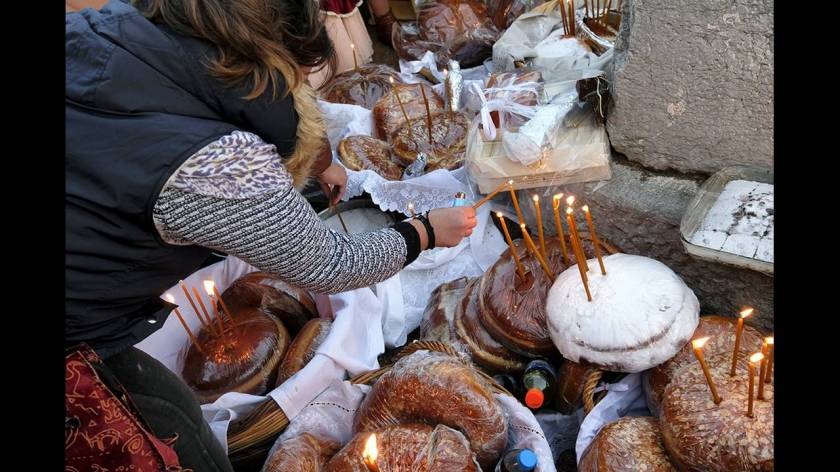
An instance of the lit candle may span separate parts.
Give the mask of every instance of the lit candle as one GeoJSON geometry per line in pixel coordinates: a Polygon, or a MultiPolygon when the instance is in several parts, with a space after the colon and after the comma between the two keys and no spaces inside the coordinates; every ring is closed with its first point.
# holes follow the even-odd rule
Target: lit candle
{"type": "MultiPolygon", "coordinates": [[[[212,319],[203,302],[197,288],[193,287],[192,288],[193,293],[196,298],[201,309],[205,316],[208,321],[208,328],[215,332],[215,330],[212,324],[212,319]]],[[[219,334],[221,333],[216,333],[219,334]]]]}
{"type": "Polygon", "coordinates": [[[431,116],[429,103],[426,95],[425,90],[422,84],[419,84],[426,111],[426,117],[428,133],[428,140],[430,147],[433,143],[432,130],[432,120],[431,116]]]}
{"type": "Polygon", "coordinates": [[[740,346],[740,340],[744,325],[744,319],[749,316],[754,312],[753,308],[749,308],[740,312],[736,327],[736,332],[733,355],[731,368],[730,372],[730,376],[734,377],[736,374],[736,370],[738,353],[740,346]]]}
{"type": "Polygon", "coordinates": [[[533,195],[532,199],[534,203],[535,213],[537,221],[538,233],[538,237],[540,245],[541,252],[544,259],[548,260],[548,255],[545,243],[544,236],[541,208],[539,202],[539,195],[533,195]]]}
{"type": "Polygon", "coordinates": [[[501,184],[494,190],[489,194],[480,200],[480,201],[473,205],[473,208],[476,209],[483,205],[483,204],[487,202],[500,192],[504,190],[504,188],[509,184],[506,182],[501,184]]]}
{"type": "Polygon", "coordinates": [[[552,204],[556,229],[557,227],[557,234],[561,247],[564,265],[568,265],[570,260],[568,255],[562,223],[559,214],[560,200],[564,194],[560,193],[553,196],[552,204]]]}
{"type": "Polygon", "coordinates": [[[219,293],[214,283],[212,286],[215,296],[219,303],[222,307],[223,311],[227,317],[230,321],[232,326],[237,326],[233,318],[222,297],[219,293]]]}
{"type": "Polygon", "coordinates": [[[695,356],[700,364],[712,395],[713,401],[716,405],[720,403],[722,399],[718,394],[709,369],[706,363],[703,355],[702,348],[709,339],[709,336],[693,340],[692,341],[692,345],[695,356]]]}
{"type": "Polygon", "coordinates": [[[413,202],[408,202],[407,207],[409,212],[412,217],[416,217],[416,213],[414,207],[413,202]]]}
{"type": "Polygon", "coordinates": [[[588,301],[592,301],[591,294],[588,285],[588,277],[582,261],[585,261],[585,255],[582,254],[582,248],[579,247],[579,241],[573,237],[573,212],[571,208],[567,208],[567,221],[570,227],[570,240],[574,254],[575,254],[577,264],[587,297],[588,301]]]}
{"type": "Polygon", "coordinates": [[[754,384],[754,380],[756,365],[764,356],[760,353],[756,353],[749,357],[748,367],[749,383],[748,402],[747,417],[753,418],[753,402],[754,384]]]}
{"type": "Polygon", "coordinates": [[[194,313],[204,327],[208,326],[204,319],[201,315],[190,294],[190,293],[183,280],[179,280],[179,284],[182,289],[194,312],[194,313]]]}
{"type": "Polygon", "coordinates": [[[764,383],[770,383],[772,376],[772,371],[774,355],[774,337],[766,337],[765,342],[768,347],[768,354],[767,369],[765,375],[764,383]]]}
{"type": "Polygon", "coordinates": [[[376,462],[378,455],[378,451],[376,439],[376,434],[371,434],[365,444],[364,449],[362,454],[363,460],[369,472],[379,472],[379,468],[376,462]]]}
{"type": "Polygon", "coordinates": [[[567,211],[567,219],[569,221],[570,231],[570,239],[573,239],[577,246],[581,261],[580,261],[584,268],[586,273],[588,273],[589,269],[585,251],[580,238],[573,212],[573,205],[575,200],[575,196],[569,196],[566,201],[568,206],[567,211]],[[572,218],[568,218],[569,214],[572,218]]]}
{"type": "Polygon", "coordinates": [[[600,243],[598,239],[588,205],[585,205],[581,207],[585,215],[590,233],[590,236],[594,246],[594,250],[601,269],[602,275],[606,275],[606,270],[602,258],[602,254],[600,248],[600,243]]]}
{"type": "Polygon", "coordinates": [[[523,238],[528,248],[532,254],[532,256],[536,258],[540,264],[543,270],[552,282],[554,281],[554,275],[545,261],[539,252],[537,248],[526,229],[526,226],[523,222],[520,227],[523,234],[523,238]]]}
{"type": "MultiPolygon", "coordinates": [[[[176,305],[174,309],[177,317],[190,338],[192,343],[197,347],[199,351],[203,353],[203,351],[197,339],[185,321],[180,311],[178,306],[176,305]]],[[[174,298],[171,294],[167,294],[163,297],[170,303],[175,304],[174,298]]]]}
{"type": "Polygon", "coordinates": [[[221,333],[223,333],[225,329],[218,311],[217,304],[214,298],[214,282],[211,280],[207,280],[203,282],[203,284],[206,292],[210,300],[213,311],[218,322],[219,328],[221,333]]]}
{"type": "Polygon", "coordinates": [[[762,358],[760,363],[758,379],[757,398],[759,400],[765,400],[764,395],[764,387],[766,371],[766,366],[768,359],[768,346],[765,340],[764,342],[763,340],[761,350],[762,358]]]}
{"type": "Polygon", "coordinates": [[[506,241],[510,248],[511,254],[515,263],[516,270],[520,278],[524,278],[524,270],[519,259],[515,246],[510,235],[503,216],[502,212],[497,212],[496,214],[501,224],[506,241]]]}
{"type": "Polygon", "coordinates": [[[517,214],[518,222],[523,225],[524,219],[516,195],[516,193],[513,187],[513,179],[508,180],[508,185],[514,207],[517,214]]]}
{"type": "Polygon", "coordinates": [[[353,60],[354,66],[354,70],[357,70],[358,68],[355,45],[352,42],[350,45],[352,53],[353,60]]]}

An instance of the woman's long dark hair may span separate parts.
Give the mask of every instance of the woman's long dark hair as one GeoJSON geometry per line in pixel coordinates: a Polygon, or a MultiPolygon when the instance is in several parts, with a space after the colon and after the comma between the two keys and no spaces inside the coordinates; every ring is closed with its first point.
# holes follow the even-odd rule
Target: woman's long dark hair
{"type": "Polygon", "coordinates": [[[219,51],[219,56],[208,65],[212,74],[225,81],[234,84],[250,83],[252,88],[246,98],[251,99],[262,95],[270,83],[274,98],[278,96],[278,73],[282,75],[288,85],[284,94],[296,89],[306,79],[302,67],[332,66],[334,59],[334,47],[326,32],[318,4],[315,0],[135,0],[134,4],[148,19],[166,24],[178,33],[197,37],[215,44],[219,51]]]}

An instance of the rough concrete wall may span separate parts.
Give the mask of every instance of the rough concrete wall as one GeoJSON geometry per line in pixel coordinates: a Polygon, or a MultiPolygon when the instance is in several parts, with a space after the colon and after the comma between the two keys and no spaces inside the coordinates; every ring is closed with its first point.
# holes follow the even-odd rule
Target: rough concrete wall
{"type": "Polygon", "coordinates": [[[620,34],[615,47],[613,107],[608,118],[608,130],[612,146],[631,160],[650,168],[710,173],[732,164],[753,164],[773,167],[773,0],[625,0],[623,6],[624,16],[620,34]]]}
{"type": "MultiPolygon", "coordinates": [[[[665,264],[677,273],[696,294],[701,304],[701,314],[717,314],[734,317],[745,306],[753,306],[757,312],[747,323],[772,332],[774,318],[773,303],[773,278],[751,270],[737,268],[695,258],[686,253],[681,241],[679,227],[685,209],[703,181],[703,177],[692,177],[679,174],[670,175],[652,172],[632,163],[613,161],[612,166],[613,178],[608,181],[536,190],[547,203],[555,192],[565,192],[576,195],[580,202],[590,206],[598,234],[616,244],[623,252],[651,257],[665,264]]],[[[535,219],[532,205],[526,203],[535,191],[525,190],[517,192],[527,224],[535,231],[535,219]]],[[[544,211],[543,220],[551,234],[556,234],[549,206],[544,211]]],[[[586,225],[581,214],[579,224],[586,225]]]]}

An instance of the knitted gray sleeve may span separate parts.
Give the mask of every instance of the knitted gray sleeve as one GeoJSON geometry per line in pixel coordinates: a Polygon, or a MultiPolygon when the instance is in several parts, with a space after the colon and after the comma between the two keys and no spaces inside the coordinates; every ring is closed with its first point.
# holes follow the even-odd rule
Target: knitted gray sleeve
{"type": "Polygon", "coordinates": [[[253,156],[274,153],[273,146],[263,143],[253,135],[236,132],[209,145],[190,158],[169,180],[155,203],[154,218],[158,231],[165,241],[175,244],[196,244],[235,256],[260,269],[274,273],[289,283],[314,292],[334,293],[371,285],[395,274],[404,266],[407,252],[406,241],[398,231],[390,228],[356,235],[348,235],[331,230],[325,226],[309,204],[292,186],[292,181],[275,152],[270,165],[253,156]]]}

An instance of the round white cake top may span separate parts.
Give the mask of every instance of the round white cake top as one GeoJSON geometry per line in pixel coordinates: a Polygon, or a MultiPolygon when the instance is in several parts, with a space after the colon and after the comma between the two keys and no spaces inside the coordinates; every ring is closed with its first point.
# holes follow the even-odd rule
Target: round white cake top
{"type": "Polygon", "coordinates": [[[550,336],[564,357],[575,362],[588,362],[610,371],[637,372],[653,367],[671,358],[690,338],[698,324],[699,304],[695,295],[671,269],[654,259],[626,254],[615,254],[604,258],[607,275],[602,275],[596,259],[589,260],[589,286],[593,301],[588,301],[577,266],[572,266],[558,276],[548,294],[546,311],[550,336]]]}

